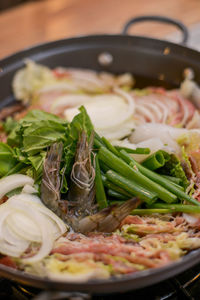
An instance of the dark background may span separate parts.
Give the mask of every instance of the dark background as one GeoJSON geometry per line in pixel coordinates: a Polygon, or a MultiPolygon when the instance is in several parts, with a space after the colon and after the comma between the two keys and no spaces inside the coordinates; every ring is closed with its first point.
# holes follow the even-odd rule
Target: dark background
{"type": "Polygon", "coordinates": [[[34,1],[40,1],[38,0],[0,0],[0,12],[2,12],[2,11],[13,7],[20,4],[29,2],[34,1]]]}

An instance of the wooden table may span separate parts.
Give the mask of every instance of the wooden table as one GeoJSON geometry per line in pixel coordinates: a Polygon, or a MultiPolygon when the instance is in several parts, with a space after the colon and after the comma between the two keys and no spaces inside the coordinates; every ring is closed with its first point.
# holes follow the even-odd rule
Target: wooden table
{"type": "MultiPolygon", "coordinates": [[[[26,47],[39,43],[62,38],[78,35],[97,33],[119,33],[124,23],[130,18],[137,15],[152,14],[160,14],[169,16],[180,20],[189,25],[200,22],[200,0],[105,0],[44,0],[42,1],[34,1],[7,11],[0,14],[0,58],[15,52],[26,47]]],[[[161,37],[173,31],[174,27],[147,23],[135,26],[131,33],[145,34],[157,37],[161,37]]]]}

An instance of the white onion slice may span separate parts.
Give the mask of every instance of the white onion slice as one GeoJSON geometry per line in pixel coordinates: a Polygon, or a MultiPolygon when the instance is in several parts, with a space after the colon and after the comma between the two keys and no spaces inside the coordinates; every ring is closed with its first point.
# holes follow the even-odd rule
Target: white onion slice
{"type": "Polygon", "coordinates": [[[38,197],[34,195],[28,195],[21,193],[23,194],[16,195],[12,197],[9,199],[9,203],[17,203],[16,201],[23,202],[27,204],[29,204],[31,201],[32,208],[33,208],[44,214],[55,222],[60,230],[61,234],[62,233],[66,232],[66,226],[62,220],[55,214],[49,209],[43,205],[38,197]]]}
{"type": "MultiPolygon", "coordinates": [[[[15,257],[19,257],[22,253],[22,251],[15,245],[9,244],[2,239],[0,239],[0,253],[2,253],[2,254],[11,256],[15,257]]],[[[26,250],[25,248],[24,250],[26,250]]]]}
{"type": "Polygon", "coordinates": [[[34,182],[34,180],[30,177],[26,175],[18,174],[12,174],[14,175],[10,175],[1,179],[0,180],[0,198],[1,198],[6,194],[11,191],[19,187],[23,187],[24,185],[28,184],[32,186],[33,186],[34,182]]]}
{"type": "Polygon", "coordinates": [[[23,187],[22,192],[22,193],[31,194],[37,193],[37,190],[32,186],[28,184],[27,184],[23,187]]]}
{"type": "Polygon", "coordinates": [[[176,139],[182,134],[188,132],[188,130],[186,129],[179,128],[175,128],[171,126],[163,124],[151,123],[146,123],[148,124],[143,124],[136,127],[130,138],[131,142],[136,143],[137,143],[141,142],[150,138],[157,137],[164,141],[165,137],[166,134],[170,134],[171,138],[176,139]]]}
{"type": "Polygon", "coordinates": [[[8,227],[6,223],[4,223],[2,227],[2,231],[4,238],[4,239],[7,243],[15,245],[20,251],[24,251],[28,248],[29,244],[29,242],[25,240],[18,235],[17,235],[8,227]]]}
{"type": "Polygon", "coordinates": [[[91,95],[75,94],[71,94],[69,95],[64,95],[59,97],[52,103],[51,107],[51,111],[52,113],[56,113],[58,112],[63,108],[72,107],[79,106],[83,104],[88,102],[93,101],[94,97],[90,96],[91,95]]]}
{"type": "MultiPolygon", "coordinates": [[[[134,109],[134,103],[131,96],[126,93],[124,93],[128,95],[127,101],[120,96],[122,95],[109,94],[99,95],[91,97],[93,101],[86,102],[84,105],[97,131],[100,130],[106,130],[104,129],[110,130],[110,128],[114,128],[125,122],[127,120],[133,115],[134,109]]],[[[68,121],[72,121],[75,115],[79,113],[78,106],[66,109],[64,113],[65,116],[68,121]]],[[[121,89],[116,89],[119,90],[121,89]]]]}
{"type": "MultiPolygon", "coordinates": [[[[33,221],[33,219],[29,217],[26,213],[21,210],[19,211],[13,212],[6,221],[7,224],[10,229],[21,238],[23,238],[28,241],[33,242],[41,242],[41,236],[39,228],[39,225],[33,221]]],[[[17,206],[12,206],[15,207],[17,206]]]]}
{"type": "Polygon", "coordinates": [[[67,228],[63,221],[41,203],[40,199],[36,196],[31,194],[22,193],[22,194],[15,195],[8,199],[5,203],[0,206],[0,253],[16,257],[20,257],[32,242],[40,243],[40,248],[36,254],[28,258],[23,259],[25,263],[32,263],[40,260],[49,254],[52,249],[54,241],[64,233],[67,229],[67,228]]]}

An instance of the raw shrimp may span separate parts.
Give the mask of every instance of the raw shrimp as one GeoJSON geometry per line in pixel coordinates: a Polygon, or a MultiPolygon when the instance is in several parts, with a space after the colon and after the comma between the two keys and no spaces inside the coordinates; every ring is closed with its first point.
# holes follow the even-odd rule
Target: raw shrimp
{"type": "Polygon", "coordinates": [[[55,213],[59,216],[63,218],[64,210],[62,206],[61,208],[60,191],[61,186],[60,169],[60,165],[62,157],[63,147],[63,142],[58,142],[60,143],[56,143],[52,144],[48,152],[44,163],[43,169],[43,173],[41,187],[41,198],[44,204],[55,213]]]}
{"type": "Polygon", "coordinates": [[[41,190],[41,197],[44,204],[59,216],[77,232],[86,233],[94,231],[110,233],[119,227],[122,220],[135,208],[140,204],[140,200],[137,198],[133,198],[120,205],[113,205],[94,214],[94,207],[93,203],[95,195],[94,183],[95,175],[95,170],[91,158],[93,140],[94,138],[92,133],[89,144],[88,145],[86,133],[83,131],[80,135],[77,147],[74,164],[72,168],[71,177],[71,185],[68,197],[68,201],[64,201],[60,200],[60,194],[61,182],[59,174],[63,148],[63,143],[55,143],[51,146],[44,163],[41,190]],[[63,201],[68,205],[67,209],[63,209],[63,201]]]}
{"type": "Polygon", "coordinates": [[[137,207],[140,203],[141,201],[137,198],[136,197],[131,199],[120,205],[114,205],[106,208],[91,216],[88,216],[79,221],[78,226],[78,231],[85,234],[86,233],[94,231],[111,233],[119,227],[122,220],[131,213],[131,211],[137,207]]]}
{"type": "Polygon", "coordinates": [[[76,217],[80,218],[93,213],[93,204],[95,195],[95,191],[94,182],[95,178],[94,159],[92,163],[91,157],[92,155],[92,149],[94,137],[94,133],[91,134],[90,140],[88,145],[86,133],[83,130],[80,135],[78,140],[75,158],[75,162],[72,168],[71,175],[71,183],[67,199],[69,200],[68,204],[72,206],[73,213],[76,217]]]}

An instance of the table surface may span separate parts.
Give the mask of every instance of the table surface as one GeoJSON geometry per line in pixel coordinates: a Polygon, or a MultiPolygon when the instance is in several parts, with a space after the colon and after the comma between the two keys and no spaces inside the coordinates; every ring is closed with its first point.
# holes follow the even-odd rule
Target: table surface
{"type": "MultiPolygon", "coordinates": [[[[188,26],[200,22],[200,0],[105,0],[44,0],[42,1],[34,1],[7,11],[0,13],[0,59],[22,49],[30,46],[36,44],[57,39],[65,38],[77,35],[81,35],[99,33],[119,33],[127,20],[137,15],[156,14],[164,15],[179,19],[188,26]]],[[[147,35],[157,37],[162,37],[174,31],[172,26],[145,23],[136,26],[129,31],[133,34],[147,35]]]]}

